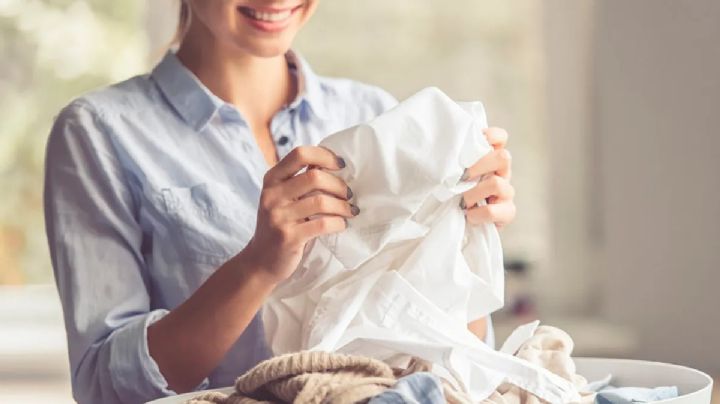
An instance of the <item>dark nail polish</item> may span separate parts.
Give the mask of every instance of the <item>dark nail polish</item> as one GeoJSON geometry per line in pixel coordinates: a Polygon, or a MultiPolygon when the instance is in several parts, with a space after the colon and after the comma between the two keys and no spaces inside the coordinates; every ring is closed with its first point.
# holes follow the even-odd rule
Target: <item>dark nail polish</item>
{"type": "Polygon", "coordinates": [[[348,200],[352,198],[354,195],[354,194],[350,187],[347,187],[347,198],[348,200]]]}
{"type": "Polygon", "coordinates": [[[357,216],[360,212],[360,209],[355,205],[351,204],[351,212],[353,216],[357,216]]]}
{"type": "Polygon", "coordinates": [[[337,163],[340,169],[345,168],[346,164],[345,160],[341,157],[337,157],[337,163]]]}
{"type": "Polygon", "coordinates": [[[462,210],[465,210],[466,208],[466,203],[464,198],[465,197],[461,198],[459,205],[462,210]]]}

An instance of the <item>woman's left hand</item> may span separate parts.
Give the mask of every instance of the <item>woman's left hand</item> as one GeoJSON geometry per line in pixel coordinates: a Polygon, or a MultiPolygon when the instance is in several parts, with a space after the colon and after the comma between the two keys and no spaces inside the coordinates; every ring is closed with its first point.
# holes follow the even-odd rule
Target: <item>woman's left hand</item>
{"type": "Polygon", "coordinates": [[[509,223],[514,219],[516,212],[514,201],[515,189],[510,183],[511,173],[511,155],[505,148],[508,137],[508,132],[501,128],[492,127],[482,130],[494,150],[484,156],[475,164],[466,170],[463,179],[470,180],[481,178],[476,186],[463,194],[460,206],[466,213],[467,220],[473,224],[492,222],[499,228],[509,223]],[[487,200],[487,205],[477,205],[481,200],[487,200]]]}

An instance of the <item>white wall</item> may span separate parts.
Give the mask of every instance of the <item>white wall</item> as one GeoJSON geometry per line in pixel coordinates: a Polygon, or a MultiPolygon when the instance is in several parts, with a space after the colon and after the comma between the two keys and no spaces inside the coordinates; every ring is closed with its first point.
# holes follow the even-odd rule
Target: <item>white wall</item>
{"type": "Polygon", "coordinates": [[[602,261],[601,283],[602,313],[608,318],[636,327],[642,340],[638,356],[659,360],[684,363],[716,372],[720,371],[720,245],[720,0],[603,0],[596,2],[594,54],[594,104],[591,120],[593,131],[589,159],[592,172],[589,183],[596,184],[594,197],[599,202],[602,261]]]}
{"type": "Polygon", "coordinates": [[[547,159],[549,167],[547,186],[549,190],[547,203],[550,213],[550,259],[547,267],[535,274],[535,286],[540,297],[541,310],[543,314],[588,315],[595,297],[593,277],[597,267],[596,261],[592,259],[595,247],[591,229],[591,205],[592,189],[588,180],[590,167],[587,150],[591,141],[591,119],[592,61],[593,1],[585,0],[569,2],[564,0],[544,0],[543,30],[546,80],[545,86],[546,106],[545,130],[547,145],[547,159]]]}

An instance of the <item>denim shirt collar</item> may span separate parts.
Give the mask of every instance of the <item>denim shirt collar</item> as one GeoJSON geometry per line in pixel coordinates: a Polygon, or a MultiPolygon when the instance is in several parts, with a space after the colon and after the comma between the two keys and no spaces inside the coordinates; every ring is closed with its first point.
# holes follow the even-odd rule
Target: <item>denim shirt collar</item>
{"type": "MultiPolygon", "coordinates": [[[[151,73],[151,77],[157,84],[160,90],[172,106],[182,118],[197,131],[201,131],[221,107],[228,104],[212,93],[193,73],[182,64],[174,53],[169,51],[151,73]]],[[[327,116],[321,84],[318,78],[310,68],[307,62],[291,50],[285,55],[289,66],[296,74],[298,86],[298,93],[296,98],[287,106],[292,109],[306,105],[318,119],[323,119],[327,116]]]]}
{"type": "Polygon", "coordinates": [[[285,55],[291,70],[294,70],[297,78],[298,88],[298,94],[294,101],[288,105],[292,108],[304,104],[308,106],[319,120],[327,118],[327,112],[322,85],[319,78],[312,70],[306,60],[293,50],[289,50],[285,55]]]}

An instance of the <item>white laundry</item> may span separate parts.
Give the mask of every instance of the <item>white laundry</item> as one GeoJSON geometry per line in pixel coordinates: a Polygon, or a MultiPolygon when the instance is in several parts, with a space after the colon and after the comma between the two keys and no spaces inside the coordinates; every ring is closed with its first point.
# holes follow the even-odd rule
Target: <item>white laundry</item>
{"type": "Polygon", "coordinates": [[[492,149],[481,131],[488,125],[481,103],[456,103],[437,89],[429,88],[422,91],[370,122],[331,135],[320,144],[345,159],[347,166],[336,174],[350,186],[362,213],[349,221],[349,228],[341,233],[318,238],[309,249],[295,274],[275,290],[262,311],[268,343],[276,354],[308,349],[364,355],[391,362],[405,354],[415,356],[436,364],[433,371],[452,380],[476,400],[487,398],[502,382],[510,382],[550,402],[569,402],[577,399],[577,392],[569,382],[540,367],[488,347],[467,329],[467,324],[502,307],[504,283],[501,244],[494,224],[468,226],[459,205],[461,194],[475,184],[461,181],[462,173],[492,149]]]}
{"type": "MultiPolygon", "coordinates": [[[[582,376],[577,374],[575,364],[571,357],[574,346],[574,342],[568,334],[559,328],[548,326],[539,326],[537,321],[524,326],[520,327],[513,333],[512,338],[507,339],[501,350],[524,360],[537,364],[572,383],[579,392],[587,384],[587,380],[582,376]]],[[[543,404],[542,400],[537,397],[510,384],[502,384],[492,396],[482,402],[482,404],[543,404]]],[[[579,393],[580,399],[578,404],[591,404],[595,402],[595,393],[579,393]]]]}

